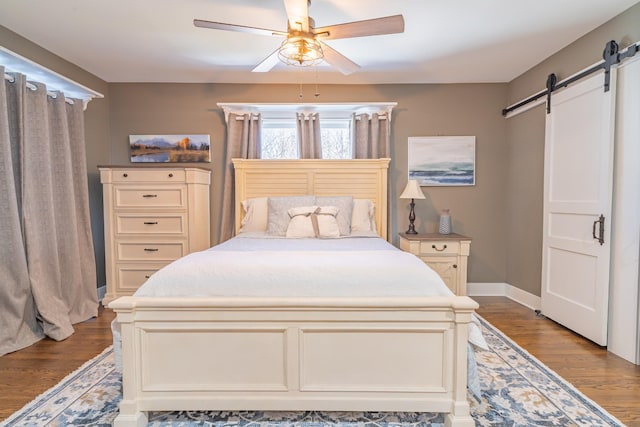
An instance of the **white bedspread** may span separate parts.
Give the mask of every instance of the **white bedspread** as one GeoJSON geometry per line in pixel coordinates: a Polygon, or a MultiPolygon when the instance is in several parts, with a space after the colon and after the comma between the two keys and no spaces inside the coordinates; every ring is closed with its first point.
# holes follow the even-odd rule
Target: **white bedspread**
{"type": "Polygon", "coordinates": [[[267,239],[235,238],[228,242],[205,251],[189,254],[157,272],[136,292],[135,296],[215,296],[288,297],[395,297],[418,296],[448,296],[452,294],[439,276],[414,255],[401,251],[379,238],[361,238],[328,240],[314,239],[267,239]]]}

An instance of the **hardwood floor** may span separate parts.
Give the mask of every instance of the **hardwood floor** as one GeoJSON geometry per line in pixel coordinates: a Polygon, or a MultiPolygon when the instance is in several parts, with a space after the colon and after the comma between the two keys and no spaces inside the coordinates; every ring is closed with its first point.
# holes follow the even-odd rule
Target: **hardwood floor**
{"type": "MultiPolygon", "coordinates": [[[[503,297],[473,297],[480,305],[479,314],[544,363],[628,426],[640,426],[640,368],[608,352],[602,348],[543,317],[539,317],[531,310],[503,297]]],[[[99,353],[111,343],[110,323],[114,316],[111,310],[101,310],[99,317],[75,326],[77,332],[62,343],[45,339],[28,348],[0,357],[0,419],[4,419],[57,383],[68,374],[99,353]]]]}

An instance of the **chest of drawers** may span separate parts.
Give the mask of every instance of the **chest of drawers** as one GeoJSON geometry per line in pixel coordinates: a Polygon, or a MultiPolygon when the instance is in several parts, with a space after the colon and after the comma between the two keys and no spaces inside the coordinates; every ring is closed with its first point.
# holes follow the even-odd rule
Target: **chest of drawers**
{"type": "Polygon", "coordinates": [[[104,305],[121,296],[133,294],[146,280],[153,273],[168,263],[189,253],[210,247],[210,171],[199,168],[170,167],[148,168],[121,166],[99,167],[103,191],[105,243],[106,283],[106,293],[103,301],[104,305]]]}
{"type": "Polygon", "coordinates": [[[471,238],[456,234],[440,235],[442,234],[422,234],[412,235],[404,233],[400,233],[400,248],[417,256],[425,263],[440,275],[443,280],[452,291],[458,295],[466,295],[467,281],[467,261],[470,249],[471,238]]]}

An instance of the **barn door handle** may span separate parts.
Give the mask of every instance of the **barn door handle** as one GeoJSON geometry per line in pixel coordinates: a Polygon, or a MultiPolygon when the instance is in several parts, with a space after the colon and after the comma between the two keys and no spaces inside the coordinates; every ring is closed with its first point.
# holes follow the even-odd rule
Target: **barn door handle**
{"type": "Polygon", "coordinates": [[[601,214],[598,220],[597,220],[593,222],[592,235],[593,238],[598,240],[598,241],[602,246],[604,243],[604,223],[605,219],[603,215],[601,214]],[[598,230],[598,234],[596,237],[596,228],[599,224],[598,230]]]}

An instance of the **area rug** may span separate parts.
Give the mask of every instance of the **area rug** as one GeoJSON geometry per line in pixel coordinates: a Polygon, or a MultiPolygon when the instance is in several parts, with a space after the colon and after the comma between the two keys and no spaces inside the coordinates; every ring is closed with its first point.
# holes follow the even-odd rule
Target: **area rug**
{"type": "MultiPolygon", "coordinates": [[[[477,426],[503,426],[507,427],[526,426],[624,426],[620,422],[480,317],[484,336],[492,350],[476,352],[482,395],[480,400],[469,394],[471,412],[477,426]]],[[[121,380],[114,368],[113,351],[110,347],[3,422],[2,426],[110,426],[117,414],[121,393],[121,380]]],[[[442,414],[427,413],[375,412],[327,412],[309,411],[305,412],[227,411],[180,411],[149,413],[149,426],[158,427],[174,426],[253,427],[318,427],[325,426],[348,427],[443,427],[442,414]]]]}

